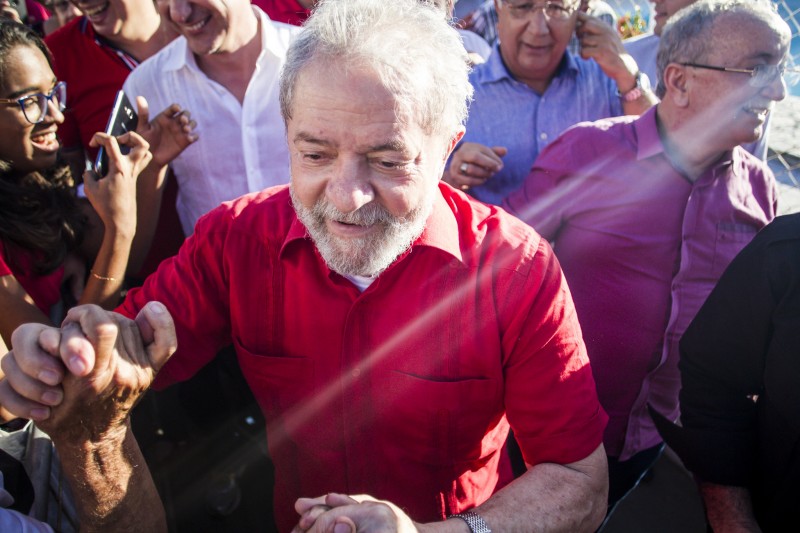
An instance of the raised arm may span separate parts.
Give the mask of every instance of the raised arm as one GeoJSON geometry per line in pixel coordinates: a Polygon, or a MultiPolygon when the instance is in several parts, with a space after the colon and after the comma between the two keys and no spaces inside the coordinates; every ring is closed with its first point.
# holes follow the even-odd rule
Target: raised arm
{"type": "MultiPolygon", "coordinates": [[[[102,179],[89,170],[84,175],[84,185],[86,194],[101,222],[90,224],[90,230],[102,235],[99,249],[96,254],[85,288],[79,300],[80,304],[93,303],[112,310],[117,304],[127,268],[132,243],[136,230],[136,181],[140,172],[144,169],[152,158],[148,143],[136,133],[128,133],[117,139],[103,133],[96,133],[92,140],[92,146],[102,146],[109,155],[109,172],[102,179]],[[125,156],[120,153],[119,142],[131,147],[129,154],[125,156]]],[[[96,238],[89,238],[82,249],[85,254],[91,254],[91,247],[96,238]]]]}
{"type": "MultiPolygon", "coordinates": [[[[641,79],[637,77],[639,70],[635,60],[627,52],[616,30],[601,20],[585,13],[579,12],[576,33],[581,43],[581,56],[586,59],[594,59],[608,77],[616,82],[620,94],[625,95],[637,87],[641,79]]],[[[624,115],[640,115],[659,101],[653,91],[643,87],[637,98],[633,93],[630,99],[623,99],[622,104],[624,115]]]]}

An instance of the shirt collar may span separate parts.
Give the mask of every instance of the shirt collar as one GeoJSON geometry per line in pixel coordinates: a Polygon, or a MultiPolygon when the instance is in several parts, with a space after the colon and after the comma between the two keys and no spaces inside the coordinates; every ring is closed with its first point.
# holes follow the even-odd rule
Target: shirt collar
{"type": "Polygon", "coordinates": [[[122,63],[126,65],[131,71],[139,65],[140,61],[128,53],[114,45],[106,39],[95,32],[94,29],[86,16],[80,18],[79,27],[80,32],[95,42],[99,47],[107,49],[118,57],[122,63]]]}
{"type": "MultiPolygon", "coordinates": [[[[432,211],[427,220],[423,232],[413,244],[411,250],[424,246],[438,249],[452,256],[459,261],[463,261],[460,246],[459,229],[454,209],[445,197],[451,196],[446,189],[449,185],[439,182],[439,189],[434,200],[432,211]]],[[[313,245],[302,222],[297,217],[293,212],[293,220],[282,245],[280,252],[281,257],[290,244],[295,241],[308,239],[309,245],[313,245]]],[[[408,252],[399,258],[405,257],[408,252]]]]}
{"type": "Polygon", "coordinates": [[[658,106],[657,105],[650,108],[637,119],[634,123],[634,128],[638,142],[637,149],[637,160],[641,160],[649,158],[664,152],[664,147],[658,131],[656,112],[658,106]]]}
{"type": "MultiPolygon", "coordinates": [[[[286,50],[278,44],[280,41],[275,27],[273,23],[265,13],[258,7],[253,4],[252,8],[256,16],[259,20],[259,26],[261,38],[261,54],[259,58],[267,51],[277,58],[284,59],[286,54],[286,50]]],[[[165,70],[170,71],[175,71],[185,67],[193,69],[199,70],[194,54],[189,47],[185,37],[179,36],[172,45],[175,47],[174,52],[165,63],[165,70]]]]}
{"type": "MultiPolygon", "coordinates": [[[[657,111],[658,105],[650,108],[635,121],[634,126],[638,142],[637,151],[637,160],[643,160],[664,153],[664,146],[658,131],[657,120],[657,111]]],[[[727,173],[729,168],[735,177],[741,177],[744,172],[745,162],[741,147],[725,152],[721,158],[696,181],[701,181],[705,175],[715,178],[722,173],[727,173]]]]}
{"type": "MultiPolygon", "coordinates": [[[[502,58],[499,41],[493,45],[492,52],[486,62],[481,67],[481,81],[486,82],[495,82],[507,79],[517,81],[507,68],[502,58]]],[[[578,75],[579,68],[576,59],[569,50],[566,50],[556,70],[554,78],[561,77],[568,73],[578,75]]]]}

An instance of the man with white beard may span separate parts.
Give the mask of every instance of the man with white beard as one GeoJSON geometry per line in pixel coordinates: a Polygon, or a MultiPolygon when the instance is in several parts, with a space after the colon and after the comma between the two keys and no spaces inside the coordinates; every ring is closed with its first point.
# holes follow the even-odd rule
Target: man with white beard
{"type": "Polygon", "coordinates": [[[75,498],[103,531],[163,527],[162,505],[146,476],[127,422],[127,410],[158,371],[157,387],[190,377],[228,343],[234,344],[242,371],[266,416],[269,449],[275,465],[275,517],[280,531],[304,530],[378,508],[394,527],[452,531],[594,531],[604,514],[607,478],[601,437],[606,418],[601,410],[570,294],[549,245],[528,226],[501,210],[481,204],[440,181],[447,157],[462,136],[470,92],[466,53],[457,34],[434,7],[414,0],[323,0],[289,50],[281,81],[281,98],[291,162],[291,187],[273,188],[224,204],[201,219],[177,256],[165,262],[141,289],[130,291],[120,313],[137,321],[89,307],[73,309],[62,330],[31,325],[18,329],[12,352],[2,359],[6,378],[0,385],[0,403],[14,413],[35,418],[61,446],[97,452],[65,463],[66,475],[77,480],[75,498]],[[512,480],[503,447],[512,426],[529,470],[512,480]],[[371,498],[309,499],[329,493],[370,494],[371,498]],[[179,350],[164,365],[176,334],[179,350]],[[151,325],[153,314],[174,319],[151,325]]]}

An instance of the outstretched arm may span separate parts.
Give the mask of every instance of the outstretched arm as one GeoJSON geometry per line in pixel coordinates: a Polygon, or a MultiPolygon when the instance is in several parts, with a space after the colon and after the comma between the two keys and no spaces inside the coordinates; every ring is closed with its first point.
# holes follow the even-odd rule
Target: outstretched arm
{"type": "MultiPolygon", "coordinates": [[[[546,463],[536,465],[474,510],[492,531],[591,532],[599,526],[606,512],[608,481],[606,455],[601,445],[584,459],[565,465],[546,463]]],[[[395,505],[366,496],[348,496],[333,494],[317,498],[304,498],[297,501],[296,508],[301,517],[295,532],[325,533],[342,531],[355,533],[394,531],[401,532],[450,532],[470,533],[466,523],[461,518],[452,518],[442,522],[423,524],[415,523],[395,505]]]]}
{"type": "Polygon", "coordinates": [[[152,301],[142,310],[135,322],[93,306],[81,306],[70,311],[61,330],[31,323],[23,326],[14,332],[14,350],[3,358],[2,365],[7,377],[0,383],[0,402],[17,415],[33,417],[39,426],[50,435],[62,459],[62,467],[75,496],[83,531],[162,531],[166,530],[163,507],[130,427],[129,412],[154,379],[156,373],[176,348],[174,327],[171,317],[162,304],[152,301]],[[27,399],[54,392],[57,397],[49,409],[27,399]],[[51,387],[28,376],[37,376],[51,387]]]}

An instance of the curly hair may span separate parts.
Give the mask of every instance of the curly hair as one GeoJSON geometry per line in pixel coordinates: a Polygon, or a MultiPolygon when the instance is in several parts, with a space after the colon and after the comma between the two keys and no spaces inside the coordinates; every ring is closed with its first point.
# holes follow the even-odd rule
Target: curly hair
{"type": "MultiPolygon", "coordinates": [[[[62,264],[68,252],[76,247],[82,240],[86,219],[80,210],[74,192],[74,184],[67,165],[59,163],[46,170],[24,174],[16,171],[8,162],[0,160],[0,240],[7,245],[30,252],[35,259],[35,274],[47,274],[62,264]]],[[[18,46],[30,46],[40,50],[51,64],[50,54],[44,43],[37,34],[23,25],[8,21],[0,21],[0,87],[5,86],[6,70],[6,60],[11,50],[18,46]]]]}

